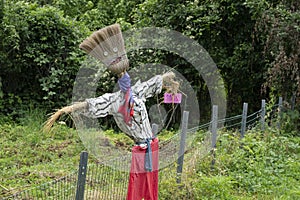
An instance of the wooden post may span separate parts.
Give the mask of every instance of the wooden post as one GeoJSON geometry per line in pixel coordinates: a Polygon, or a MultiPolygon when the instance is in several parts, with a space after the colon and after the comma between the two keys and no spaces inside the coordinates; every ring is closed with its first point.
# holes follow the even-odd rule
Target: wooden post
{"type": "Polygon", "coordinates": [[[185,150],[185,144],[187,131],[188,123],[188,119],[189,113],[188,111],[184,111],[183,113],[182,126],[181,132],[180,147],[178,156],[177,165],[177,178],[176,182],[179,183],[181,183],[181,176],[183,169],[184,154],[185,150]]]}
{"type": "Polygon", "coordinates": [[[247,117],[248,103],[244,103],[243,106],[242,122],[241,125],[241,138],[243,138],[245,134],[246,130],[247,117]]]}
{"type": "Polygon", "coordinates": [[[265,119],[266,107],[265,103],[266,104],[265,100],[263,99],[261,103],[261,130],[264,131],[265,129],[265,119]]]}
{"type": "Polygon", "coordinates": [[[84,200],[84,194],[86,178],[87,171],[88,153],[84,151],[83,151],[80,156],[80,160],[78,174],[77,186],[76,195],[76,200],[84,200]]]}
{"type": "Polygon", "coordinates": [[[218,119],[218,105],[213,105],[212,116],[211,125],[212,141],[212,146],[211,144],[212,152],[211,150],[212,154],[213,160],[212,158],[211,168],[213,169],[215,162],[215,153],[217,137],[217,133],[218,119]]]}

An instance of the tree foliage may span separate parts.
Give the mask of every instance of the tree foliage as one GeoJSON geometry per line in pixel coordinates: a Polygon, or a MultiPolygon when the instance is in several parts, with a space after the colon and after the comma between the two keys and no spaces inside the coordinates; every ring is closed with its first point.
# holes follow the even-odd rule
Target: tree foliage
{"type": "MultiPolygon", "coordinates": [[[[230,113],[240,113],[242,103],[247,102],[251,105],[250,110],[256,110],[260,105],[258,99],[281,95],[288,99],[293,94],[299,96],[300,79],[299,70],[299,45],[299,2],[295,0],[288,1],[282,0],[206,0],[202,1],[194,0],[183,1],[179,0],[168,0],[164,1],[152,0],[105,0],[74,0],[70,1],[62,0],[46,0],[42,1],[30,0],[22,1],[8,0],[0,13],[1,21],[0,37],[3,42],[0,47],[1,76],[0,93],[3,97],[0,106],[7,108],[3,112],[7,113],[17,104],[28,102],[36,102],[49,108],[56,107],[69,101],[75,76],[84,54],[79,50],[78,45],[90,32],[116,22],[120,23],[124,30],[145,27],[163,27],[180,32],[196,41],[206,49],[215,62],[224,80],[228,99],[228,108],[230,113]]],[[[191,82],[201,103],[200,109],[206,113],[210,111],[209,103],[210,99],[206,84],[202,78],[198,76],[191,64],[174,54],[157,50],[153,52],[141,50],[129,53],[132,65],[138,65],[142,63],[154,62],[173,67],[185,76],[187,80],[191,82]]],[[[103,85],[110,90],[115,86],[110,75],[101,79],[103,85]]]]}
{"type": "MultiPolygon", "coordinates": [[[[261,1],[257,0],[237,1],[229,0],[183,1],[166,1],[162,2],[155,0],[149,0],[139,5],[134,14],[134,21],[136,26],[153,26],[166,27],[183,33],[199,42],[209,53],[216,63],[222,74],[225,81],[227,91],[229,112],[234,112],[239,111],[243,102],[248,102],[255,106],[249,109],[255,109],[259,106],[257,99],[268,98],[271,90],[277,96],[281,95],[287,98],[293,93],[299,89],[299,70],[298,66],[299,60],[299,3],[296,1],[273,1],[269,0],[261,1]],[[264,88],[269,88],[266,90],[261,90],[264,88]]],[[[201,86],[205,84],[201,81],[197,83],[199,90],[199,99],[201,99],[201,86]]],[[[177,64],[175,58],[175,64],[180,68],[190,69],[178,61],[177,64]]],[[[193,73],[187,71],[187,76],[194,80],[193,73]]],[[[174,57],[171,59],[174,64],[174,57]]]]}
{"type": "Polygon", "coordinates": [[[264,48],[262,52],[268,66],[268,71],[266,74],[266,81],[263,88],[269,88],[276,94],[283,95],[285,99],[289,98],[294,94],[300,95],[300,70],[299,66],[300,60],[300,3],[297,1],[293,1],[285,2],[283,1],[273,6],[268,6],[265,11],[261,14],[261,18],[256,21],[256,29],[264,48]]]}
{"type": "MultiPolygon", "coordinates": [[[[248,8],[245,6],[244,1],[234,1],[230,0],[218,1],[214,0],[200,1],[166,1],[162,2],[153,0],[144,2],[135,13],[135,21],[138,26],[162,26],[176,30],[194,39],[207,50],[217,65],[225,81],[227,93],[229,99],[228,106],[230,112],[237,111],[241,106],[244,100],[255,105],[258,97],[257,93],[263,82],[262,75],[266,69],[263,62],[260,61],[258,55],[259,47],[253,46],[252,37],[255,22],[252,19],[248,8]]],[[[183,66],[180,62],[176,63],[172,57],[173,64],[182,70],[186,71],[184,74],[188,76],[190,80],[199,80],[191,70],[191,66],[183,66]]],[[[205,93],[203,90],[207,90],[203,81],[195,83],[199,93],[198,96],[202,101],[205,108],[207,104],[209,97],[203,98],[205,93]]]]}
{"type": "Polygon", "coordinates": [[[51,6],[40,7],[34,3],[20,2],[15,3],[11,2],[6,3],[4,12],[5,12],[2,23],[1,36],[2,44],[0,54],[1,69],[0,75],[2,82],[2,90],[5,96],[4,98],[9,100],[4,102],[5,112],[9,112],[22,104],[34,103],[36,105],[61,106],[61,104],[65,104],[72,94],[72,87],[76,72],[78,70],[83,53],[78,48],[79,42],[86,36],[86,29],[79,23],[63,17],[62,12],[56,8],[51,6]]]}

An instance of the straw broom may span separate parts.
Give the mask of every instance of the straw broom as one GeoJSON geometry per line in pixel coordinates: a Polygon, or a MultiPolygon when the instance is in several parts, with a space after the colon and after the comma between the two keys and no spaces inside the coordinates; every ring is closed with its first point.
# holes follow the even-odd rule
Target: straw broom
{"type": "Polygon", "coordinates": [[[129,67],[129,63],[126,52],[123,38],[120,26],[119,24],[114,24],[103,28],[93,33],[78,46],[88,54],[99,60],[106,65],[107,68],[112,72],[118,75],[125,71],[129,67]]]}
{"type": "MultiPolygon", "coordinates": [[[[121,29],[119,24],[114,24],[109,26],[108,26],[94,32],[79,45],[80,49],[84,50],[88,54],[99,60],[106,65],[109,70],[116,74],[120,74],[124,72],[128,68],[129,64],[126,53],[125,48],[124,41],[122,35],[121,29]]],[[[56,121],[64,114],[69,114],[77,110],[84,109],[88,106],[86,102],[79,102],[69,106],[64,107],[58,110],[49,117],[45,124],[43,128],[44,131],[49,132],[56,121]]]]}

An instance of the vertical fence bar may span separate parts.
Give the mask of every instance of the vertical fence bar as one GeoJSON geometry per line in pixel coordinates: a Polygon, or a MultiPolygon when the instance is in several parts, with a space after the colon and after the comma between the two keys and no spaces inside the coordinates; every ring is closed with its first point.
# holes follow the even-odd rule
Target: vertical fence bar
{"type": "Polygon", "coordinates": [[[213,105],[212,120],[211,130],[212,134],[212,148],[216,148],[217,133],[218,117],[218,107],[217,105],[213,105]]]}
{"type": "Polygon", "coordinates": [[[153,136],[156,136],[158,132],[158,125],[154,123],[153,122],[152,127],[153,136]]]}
{"type": "Polygon", "coordinates": [[[211,166],[212,170],[215,164],[215,152],[216,148],[217,134],[218,117],[218,105],[213,105],[212,116],[211,125],[212,141],[212,147],[211,145],[212,151],[211,150],[212,154],[212,158],[211,166]]]}
{"type": "Polygon", "coordinates": [[[278,115],[277,128],[280,129],[281,125],[282,112],[283,98],[281,97],[279,97],[278,108],[278,115]]]}
{"type": "Polygon", "coordinates": [[[176,182],[179,183],[181,183],[181,176],[183,169],[184,153],[185,149],[186,133],[187,135],[188,120],[189,112],[188,111],[184,111],[183,114],[182,127],[181,132],[180,147],[178,156],[177,165],[177,178],[176,182]]]}
{"type": "Polygon", "coordinates": [[[244,103],[243,106],[242,122],[241,125],[241,138],[243,138],[245,134],[246,130],[247,117],[248,103],[244,103]]]}
{"type": "Polygon", "coordinates": [[[265,119],[266,107],[266,103],[264,99],[263,99],[261,103],[261,130],[264,131],[265,129],[265,119]]]}
{"type": "Polygon", "coordinates": [[[294,92],[291,100],[291,110],[294,111],[295,107],[296,98],[296,94],[294,92]]]}
{"type": "Polygon", "coordinates": [[[84,198],[84,192],[86,179],[87,169],[88,153],[84,151],[83,151],[80,156],[80,161],[78,173],[77,187],[76,194],[76,200],[83,200],[84,198]]]}

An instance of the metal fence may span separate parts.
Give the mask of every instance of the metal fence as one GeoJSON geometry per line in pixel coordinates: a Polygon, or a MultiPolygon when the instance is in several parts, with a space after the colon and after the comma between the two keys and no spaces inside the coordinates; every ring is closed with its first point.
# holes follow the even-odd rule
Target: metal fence
{"type": "Polygon", "coordinates": [[[2,198],[8,200],[24,200],[43,199],[51,199],[55,200],[60,199],[75,199],[75,193],[77,184],[77,180],[78,174],[76,170],[68,175],[57,180],[42,184],[36,187],[26,190],[17,193],[7,197],[2,198]]]}
{"type": "MultiPolygon", "coordinates": [[[[82,152],[78,170],[77,170],[62,178],[38,186],[27,190],[22,191],[7,197],[3,197],[3,200],[31,200],[36,199],[40,200],[45,199],[65,200],[82,199],[94,200],[98,199],[113,200],[120,200],[126,198],[128,178],[129,178],[128,162],[129,158],[125,156],[109,161],[111,163],[88,163],[87,152],[82,152]],[[117,169],[112,166],[118,166],[117,169]]],[[[169,144],[170,151],[178,151],[179,153],[168,159],[173,159],[172,163],[161,168],[159,172],[160,182],[171,177],[177,178],[177,184],[181,181],[181,175],[183,168],[184,152],[186,152],[185,143],[193,143],[195,138],[190,138],[186,139],[184,135],[202,130],[209,132],[210,136],[208,141],[204,139],[203,143],[207,142],[205,152],[212,152],[216,148],[217,134],[220,124],[225,125],[220,129],[237,129],[241,134],[241,138],[246,134],[246,130],[250,129],[254,127],[258,127],[263,130],[267,118],[279,118],[282,105],[282,98],[280,98],[279,103],[275,105],[267,112],[266,109],[266,103],[262,99],[262,106],[260,110],[249,115],[247,113],[248,104],[244,102],[243,109],[243,114],[223,119],[217,119],[218,106],[213,106],[212,119],[210,122],[187,130],[187,126],[183,126],[182,130],[167,141],[165,141],[160,145],[169,144]],[[267,115],[268,112],[272,114],[267,115]]],[[[187,117],[183,117],[183,123],[187,123],[187,117]]],[[[275,124],[280,128],[280,123],[275,124]]],[[[202,152],[198,155],[204,155],[202,152]]]]}

